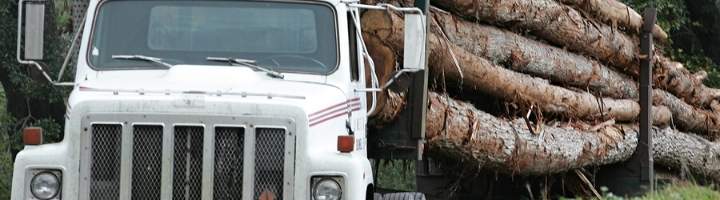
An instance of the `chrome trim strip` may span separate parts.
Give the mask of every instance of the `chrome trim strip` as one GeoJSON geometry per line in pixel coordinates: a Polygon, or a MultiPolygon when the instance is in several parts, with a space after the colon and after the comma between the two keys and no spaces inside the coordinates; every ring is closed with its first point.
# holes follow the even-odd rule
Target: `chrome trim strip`
{"type": "Polygon", "coordinates": [[[132,163],[133,155],[132,157],[133,139],[133,126],[125,122],[122,128],[122,132],[121,143],[122,143],[121,150],[120,189],[120,200],[131,200],[132,172],[132,163]]]}
{"type": "Polygon", "coordinates": [[[173,181],[174,159],[174,130],[175,126],[171,126],[167,127],[164,127],[163,132],[162,156],[161,173],[161,199],[172,199],[173,195],[173,181]]]}
{"type": "Polygon", "coordinates": [[[254,179],[255,169],[255,151],[256,133],[254,124],[249,124],[246,129],[244,136],[245,137],[244,154],[243,183],[243,200],[253,200],[254,196],[254,187],[255,183],[254,179]]]}
{"type": "Polygon", "coordinates": [[[214,164],[215,158],[214,154],[215,148],[215,130],[204,126],[205,127],[204,131],[203,144],[203,152],[202,175],[202,185],[201,194],[203,200],[213,200],[214,196],[214,189],[213,191],[214,183],[214,164]]]}
{"type": "Polygon", "coordinates": [[[84,86],[79,86],[79,91],[98,92],[110,92],[116,95],[120,93],[127,93],[148,94],[162,94],[166,95],[175,94],[195,94],[199,95],[220,96],[226,95],[246,97],[250,96],[255,97],[280,98],[297,99],[303,100],[307,98],[305,96],[291,95],[271,93],[264,93],[242,92],[233,92],[211,91],[190,91],[168,90],[154,90],[132,89],[116,89],[96,88],[92,88],[84,86]]]}

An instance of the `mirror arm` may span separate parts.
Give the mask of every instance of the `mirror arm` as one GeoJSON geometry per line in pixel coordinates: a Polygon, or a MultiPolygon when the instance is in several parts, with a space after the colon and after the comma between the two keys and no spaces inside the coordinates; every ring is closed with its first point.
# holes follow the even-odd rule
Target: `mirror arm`
{"type": "Polygon", "coordinates": [[[18,8],[17,33],[17,38],[16,57],[17,61],[21,64],[34,65],[52,85],[59,86],[72,86],[75,84],[71,82],[57,82],[53,80],[39,63],[35,61],[28,60],[24,60],[21,55],[21,48],[22,44],[21,42],[22,36],[23,10],[24,12],[23,6],[27,0],[20,0],[18,3],[18,8]]]}
{"type": "Polygon", "coordinates": [[[395,82],[402,74],[407,73],[413,73],[418,72],[423,70],[421,69],[401,69],[403,70],[396,71],[394,76],[380,88],[372,88],[356,89],[356,91],[361,92],[381,92],[385,90],[395,82]]]}
{"type": "Polygon", "coordinates": [[[391,4],[383,3],[379,3],[376,5],[370,5],[360,4],[356,1],[342,1],[345,3],[350,7],[359,8],[359,9],[380,10],[393,10],[405,13],[423,14],[423,11],[418,8],[414,7],[411,8],[397,7],[391,4]]]}
{"type": "Polygon", "coordinates": [[[63,75],[66,68],[69,63],[72,54],[73,54],[77,41],[79,38],[80,34],[84,28],[86,19],[84,16],[80,24],[80,25],[76,31],[70,46],[66,55],[64,61],[60,70],[56,81],[59,82],[61,81],[63,75]]]}

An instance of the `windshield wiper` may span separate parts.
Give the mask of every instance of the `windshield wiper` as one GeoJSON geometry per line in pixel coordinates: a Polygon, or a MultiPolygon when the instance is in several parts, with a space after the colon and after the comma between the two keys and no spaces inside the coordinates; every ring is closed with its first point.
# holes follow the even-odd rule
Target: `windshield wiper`
{"type": "Polygon", "coordinates": [[[112,55],[112,58],[115,59],[134,60],[145,61],[154,63],[159,64],[163,66],[168,68],[168,69],[173,67],[174,65],[164,62],[162,58],[153,57],[141,55],[112,55]]]}
{"type": "Polygon", "coordinates": [[[227,62],[234,65],[239,65],[248,67],[261,71],[265,72],[270,77],[283,79],[285,77],[282,73],[257,65],[255,60],[243,59],[238,58],[222,57],[207,57],[206,60],[210,61],[223,62],[227,62]]]}

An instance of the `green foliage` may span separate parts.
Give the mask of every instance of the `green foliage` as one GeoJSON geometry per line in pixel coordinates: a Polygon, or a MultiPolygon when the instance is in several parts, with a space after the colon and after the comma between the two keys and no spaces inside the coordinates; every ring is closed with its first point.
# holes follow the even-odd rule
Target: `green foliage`
{"type": "Polygon", "coordinates": [[[708,73],[708,78],[704,82],[707,86],[715,88],[720,88],[720,70],[718,70],[720,66],[716,64],[709,58],[705,56],[700,49],[695,49],[694,52],[688,52],[681,49],[670,49],[670,55],[671,59],[675,60],[684,64],[686,68],[692,72],[695,72],[703,70],[708,73]]]}
{"type": "MultiPolygon", "coordinates": [[[[10,150],[11,145],[12,146],[12,141],[7,134],[0,134],[0,199],[10,199],[10,195],[12,175],[13,165],[12,156],[10,150]]],[[[13,120],[6,114],[5,93],[0,86],[0,133],[6,133],[12,130],[13,120]]]]}
{"type": "Polygon", "coordinates": [[[720,199],[720,192],[712,189],[710,187],[700,186],[693,184],[675,184],[666,187],[659,191],[649,194],[637,200],[715,200],[720,199]]]}
{"type": "Polygon", "coordinates": [[[12,157],[9,146],[10,146],[7,137],[9,136],[0,133],[0,194],[0,199],[10,199],[10,195],[13,170],[13,164],[12,157]]]}
{"type": "Polygon", "coordinates": [[[415,191],[416,186],[415,183],[415,161],[391,160],[383,160],[379,165],[376,176],[377,176],[377,180],[376,187],[386,189],[396,190],[403,191],[415,191]]]}
{"type": "MultiPolygon", "coordinates": [[[[0,72],[10,77],[7,81],[3,81],[4,87],[16,89],[29,101],[31,100],[62,105],[63,100],[69,92],[68,88],[53,87],[41,77],[38,71],[27,66],[19,65],[15,59],[17,14],[17,0],[12,0],[0,1],[0,39],[0,72]]],[[[32,116],[28,116],[19,120],[10,116],[6,109],[6,98],[5,93],[0,86],[0,199],[9,199],[12,179],[12,152],[22,148],[19,131],[25,126],[31,125],[43,127],[45,131],[46,142],[56,142],[62,140],[62,122],[57,122],[53,119],[46,117],[36,119],[32,116]]],[[[45,49],[44,53],[46,58],[43,62],[52,77],[56,77],[64,57],[69,41],[68,33],[71,22],[69,0],[54,0],[49,6],[54,9],[48,10],[46,14],[45,49]]],[[[71,73],[64,78],[69,78],[71,73]]]]}
{"type": "Polygon", "coordinates": [[[45,143],[52,143],[59,142],[62,140],[63,134],[63,127],[62,123],[58,122],[57,123],[54,119],[48,118],[42,118],[44,119],[35,120],[32,124],[31,122],[31,126],[36,127],[41,127],[43,130],[43,137],[45,143]]]}
{"type": "Polygon", "coordinates": [[[71,27],[72,23],[72,15],[71,4],[70,0],[53,0],[54,3],[56,15],[56,19],[57,27],[63,32],[70,32],[69,28],[71,27]]]}
{"type": "Polygon", "coordinates": [[[678,0],[621,0],[625,3],[633,8],[640,13],[642,13],[644,9],[652,5],[656,7],[658,11],[658,24],[662,27],[668,32],[675,31],[679,30],[682,26],[686,26],[690,21],[687,9],[684,1],[678,0]]]}
{"type": "MultiPolygon", "coordinates": [[[[658,23],[666,32],[670,33],[684,28],[689,29],[693,27],[701,26],[700,24],[692,21],[689,16],[685,1],[675,0],[621,0],[636,10],[641,13],[647,7],[652,5],[656,7],[658,11],[658,23]]],[[[673,60],[683,63],[691,72],[695,72],[703,70],[708,73],[708,77],[705,81],[705,84],[711,87],[720,88],[720,72],[718,69],[719,66],[706,56],[701,48],[685,49],[676,49],[672,48],[672,38],[670,38],[670,44],[664,47],[664,51],[668,53],[673,60]]]]}

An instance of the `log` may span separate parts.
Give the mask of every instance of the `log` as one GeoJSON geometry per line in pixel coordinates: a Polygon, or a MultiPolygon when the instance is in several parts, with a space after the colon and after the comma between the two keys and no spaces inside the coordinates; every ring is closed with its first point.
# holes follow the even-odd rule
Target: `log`
{"type": "MultiPolygon", "coordinates": [[[[577,9],[589,14],[595,18],[607,24],[618,25],[633,33],[639,33],[644,23],[641,15],[629,6],[615,0],[559,0],[564,4],[572,6],[577,9]]],[[[667,34],[657,23],[653,28],[652,32],[655,39],[662,42],[666,42],[668,38],[667,34]]]]}
{"type": "MultiPolygon", "coordinates": [[[[516,27],[529,30],[536,35],[556,45],[566,48],[570,51],[587,54],[604,62],[609,65],[621,67],[626,72],[637,77],[639,70],[639,53],[637,41],[637,37],[632,37],[617,31],[608,25],[595,23],[585,18],[576,10],[552,0],[506,0],[502,1],[482,0],[448,0],[444,1],[434,0],[434,5],[447,9],[456,14],[468,18],[493,23],[498,25],[511,24],[516,27]]],[[[655,79],[658,85],[693,105],[703,107],[708,107],[712,99],[720,99],[720,92],[706,87],[684,68],[679,68],[659,53],[655,79]]]]}
{"type": "Polygon", "coordinates": [[[720,90],[718,89],[708,87],[703,84],[703,79],[697,77],[697,75],[691,74],[681,63],[675,62],[663,56],[656,56],[656,64],[655,62],[653,81],[658,87],[668,91],[683,99],[684,101],[696,106],[703,108],[709,108],[711,101],[720,99],[720,90]]]}
{"type": "MultiPolygon", "coordinates": [[[[431,74],[437,76],[441,75],[448,81],[460,81],[463,88],[475,90],[512,102],[525,105],[536,105],[544,112],[565,116],[581,118],[591,120],[600,119],[604,121],[608,119],[615,119],[619,121],[636,121],[640,110],[639,104],[633,100],[625,99],[599,98],[587,92],[575,91],[552,85],[547,80],[516,72],[498,66],[480,57],[476,56],[453,44],[442,42],[436,34],[432,33],[428,35],[430,56],[429,63],[431,74]]],[[[402,47],[402,19],[394,13],[389,13],[382,11],[368,11],[362,17],[364,29],[368,34],[383,38],[387,45],[399,52],[402,47]]],[[[667,108],[657,106],[655,114],[656,124],[666,124],[669,120],[671,115],[667,108]]]]}
{"type": "MultiPolygon", "coordinates": [[[[476,108],[471,104],[454,100],[441,94],[429,92],[427,117],[426,134],[430,154],[436,157],[465,162],[476,166],[478,170],[487,170],[516,175],[545,175],[583,167],[604,165],[627,160],[633,153],[637,145],[637,126],[621,125],[608,125],[600,128],[596,131],[580,130],[574,128],[545,125],[539,133],[530,131],[522,119],[509,121],[497,118],[476,108]]],[[[692,134],[687,134],[668,128],[654,128],[652,131],[654,143],[654,160],[661,165],[677,169],[688,169],[693,173],[720,181],[720,144],[714,143],[692,134]]],[[[403,101],[403,99],[391,99],[391,101],[403,101]]]]}
{"type": "MultiPolygon", "coordinates": [[[[433,18],[432,27],[436,32],[442,31],[441,35],[445,36],[453,43],[472,53],[489,59],[496,63],[504,63],[508,65],[514,70],[545,78],[552,81],[579,87],[587,86],[599,92],[604,96],[637,99],[639,89],[636,82],[628,77],[609,68],[598,62],[534,40],[529,39],[508,31],[504,31],[493,27],[478,24],[459,19],[448,13],[434,8],[431,13],[433,18]]],[[[706,110],[694,108],[671,94],[661,90],[655,90],[656,104],[667,106],[681,130],[707,135],[712,139],[720,130],[720,117],[706,110]]],[[[695,77],[702,76],[702,74],[695,75],[695,77]]],[[[695,80],[701,81],[702,77],[695,80]]]]}
{"type": "MultiPolygon", "coordinates": [[[[373,59],[375,67],[377,71],[378,79],[380,85],[384,85],[392,76],[397,60],[392,49],[383,44],[382,40],[374,36],[365,34],[364,33],[363,38],[370,55],[373,59]]],[[[382,91],[377,94],[375,112],[370,113],[371,119],[370,123],[376,126],[382,126],[383,119],[387,116],[378,115],[380,108],[387,106],[390,108],[397,107],[402,107],[402,105],[385,105],[388,104],[399,103],[397,102],[387,102],[388,95],[398,95],[396,94],[388,94],[387,91],[382,91]]],[[[365,68],[365,71],[367,87],[372,87],[370,84],[371,80],[369,68],[365,68]]],[[[372,102],[372,98],[371,95],[367,95],[367,102],[372,102]]],[[[366,66],[369,66],[369,62],[365,61],[366,66]]]]}
{"type": "Polygon", "coordinates": [[[654,161],[658,164],[668,167],[680,170],[688,170],[694,174],[716,181],[720,181],[720,144],[708,141],[701,137],[691,134],[685,134],[669,128],[655,130],[653,137],[654,147],[654,161]]]}
{"type": "MultiPolygon", "coordinates": [[[[612,125],[604,127],[594,132],[561,127],[545,126],[542,130],[544,134],[532,134],[521,119],[510,121],[498,119],[475,108],[470,104],[456,101],[435,93],[430,93],[429,97],[428,120],[426,130],[429,147],[434,154],[470,162],[481,168],[512,174],[527,175],[539,175],[565,171],[580,167],[603,165],[626,160],[631,156],[637,145],[637,130],[634,126],[612,125]]],[[[653,128],[654,146],[654,158],[659,164],[674,168],[688,167],[693,172],[720,180],[720,145],[691,134],[685,134],[669,128],[653,128]]]]}
{"type": "Polygon", "coordinates": [[[679,129],[703,135],[711,139],[717,139],[720,135],[720,115],[708,110],[696,108],[686,103],[682,100],[663,90],[656,89],[654,90],[653,101],[658,104],[664,105],[669,109],[672,114],[674,123],[677,124],[679,129]]]}
{"type": "Polygon", "coordinates": [[[599,62],[538,41],[527,38],[509,31],[502,30],[495,27],[473,23],[456,17],[438,9],[432,9],[432,15],[431,28],[445,36],[451,42],[474,54],[488,59],[496,63],[502,63],[514,70],[551,80],[551,81],[581,88],[589,87],[592,91],[596,91],[602,96],[618,98],[638,99],[638,84],[629,77],[610,68],[599,62]]]}
{"type": "Polygon", "coordinates": [[[443,8],[466,18],[482,21],[500,26],[506,26],[510,25],[514,28],[524,29],[554,44],[575,52],[587,54],[611,65],[622,67],[631,74],[638,74],[639,70],[637,55],[639,51],[637,37],[632,37],[614,29],[610,26],[600,23],[596,23],[583,17],[580,12],[570,7],[552,0],[433,0],[433,5],[443,8]]]}
{"type": "Polygon", "coordinates": [[[429,93],[429,107],[427,113],[426,138],[431,154],[439,158],[449,158],[457,160],[467,161],[481,169],[486,169],[510,174],[527,175],[535,175],[555,173],[583,167],[609,164],[625,160],[631,156],[637,144],[637,138],[614,127],[603,128],[597,132],[590,132],[578,131],[571,128],[544,126],[541,133],[531,133],[522,119],[507,121],[496,118],[491,115],[476,109],[471,104],[456,101],[435,93],[429,93]]]}

